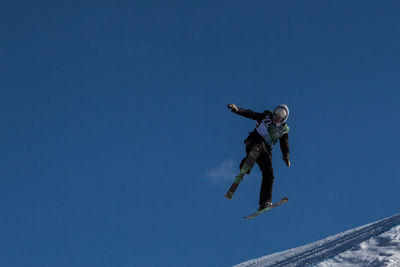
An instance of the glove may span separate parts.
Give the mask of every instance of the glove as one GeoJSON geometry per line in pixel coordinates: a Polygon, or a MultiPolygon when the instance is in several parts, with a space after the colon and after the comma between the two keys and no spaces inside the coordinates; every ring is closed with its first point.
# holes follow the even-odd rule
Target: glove
{"type": "Polygon", "coordinates": [[[289,158],[285,157],[284,156],[283,161],[286,163],[287,167],[290,167],[290,162],[289,158]]]}
{"type": "Polygon", "coordinates": [[[228,108],[232,111],[236,111],[237,112],[238,111],[238,107],[234,104],[230,103],[229,105],[228,103],[228,108]]]}

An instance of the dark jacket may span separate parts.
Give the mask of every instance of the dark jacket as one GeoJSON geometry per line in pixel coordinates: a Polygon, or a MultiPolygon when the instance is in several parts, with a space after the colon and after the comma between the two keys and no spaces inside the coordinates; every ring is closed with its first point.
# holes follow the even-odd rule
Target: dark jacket
{"type": "MultiPolygon", "coordinates": [[[[261,113],[255,112],[249,109],[238,108],[238,111],[231,110],[233,112],[244,117],[257,121],[257,125],[263,120],[269,116],[272,121],[272,112],[268,110],[265,111],[261,113]]],[[[246,145],[250,143],[261,143],[263,147],[266,147],[271,153],[272,147],[266,143],[262,136],[258,133],[256,129],[254,129],[245,140],[246,145]]],[[[284,133],[279,140],[280,146],[280,148],[282,152],[283,158],[288,158],[289,160],[289,138],[288,133],[284,133]]],[[[284,126],[287,124],[283,124],[284,126]]]]}

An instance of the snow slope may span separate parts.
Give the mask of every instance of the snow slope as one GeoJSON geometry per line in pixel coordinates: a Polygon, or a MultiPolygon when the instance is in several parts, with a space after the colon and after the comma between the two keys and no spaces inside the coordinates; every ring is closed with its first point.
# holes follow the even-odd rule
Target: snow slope
{"type": "Polygon", "coordinates": [[[400,266],[400,214],[372,223],[344,232],[304,246],[265,256],[236,265],[236,267],[253,267],[268,266],[280,267],[308,266],[327,267],[360,266],[358,267],[371,266],[377,267],[386,266],[391,266],[395,267],[400,266]]]}

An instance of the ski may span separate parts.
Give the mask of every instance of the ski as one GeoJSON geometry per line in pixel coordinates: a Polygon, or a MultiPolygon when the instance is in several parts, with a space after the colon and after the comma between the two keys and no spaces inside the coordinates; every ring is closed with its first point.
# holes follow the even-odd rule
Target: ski
{"type": "Polygon", "coordinates": [[[225,196],[227,199],[231,199],[234,193],[239,185],[243,179],[244,175],[252,168],[255,162],[261,151],[261,146],[257,144],[253,146],[246,160],[235,179],[225,196]]]}
{"type": "Polygon", "coordinates": [[[288,202],[288,198],[286,197],[284,197],[278,202],[269,206],[264,209],[258,211],[248,216],[242,218],[247,219],[252,219],[261,214],[266,212],[266,211],[270,210],[287,202],[288,202]]]}

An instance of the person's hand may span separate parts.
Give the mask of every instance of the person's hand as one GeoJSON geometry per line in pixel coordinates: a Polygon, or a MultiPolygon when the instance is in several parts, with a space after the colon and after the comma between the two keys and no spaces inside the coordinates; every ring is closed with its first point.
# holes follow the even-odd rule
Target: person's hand
{"type": "Polygon", "coordinates": [[[237,112],[238,111],[238,107],[234,104],[230,103],[229,105],[228,103],[228,108],[232,111],[236,111],[237,112]]]}
{"type": "Polygon", "coordinates": [[[286,163],[287,167],[290,167],[290,162],[289,158],[285,157],[284,156],[283,161],[286,163]]]}

